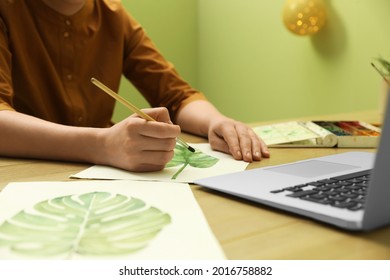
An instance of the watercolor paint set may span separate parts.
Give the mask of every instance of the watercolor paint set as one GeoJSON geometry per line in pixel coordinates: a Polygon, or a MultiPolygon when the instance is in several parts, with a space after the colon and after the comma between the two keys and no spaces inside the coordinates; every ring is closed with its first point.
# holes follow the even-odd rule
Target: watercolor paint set
{"type": "Polygon", "coordinates": [[[321,147],[364,148],[373,148],[377,147],[381,133],[381,129],[377,126],[365,122],[349,121],[294,121],[274,124],[270,125],[254,127],[254,131],[263,139],[268,146],[275,147],[321,147]]]}

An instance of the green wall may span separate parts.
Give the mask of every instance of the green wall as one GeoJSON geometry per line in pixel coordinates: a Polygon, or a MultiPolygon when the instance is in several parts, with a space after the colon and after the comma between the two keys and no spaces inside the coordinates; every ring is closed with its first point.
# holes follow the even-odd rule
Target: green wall
{"type": "MultiPolygon", "coordinates": [[[[173,63],[183,78],[196,88],[197,83],[197,57],[198,27],[197,22],[198,18],[197,7],[197,0],[122,0],[122,2],[132,16],[142,25],[157,47],[164,55],[167,59],[173,63]]],[[[150,107],[145,100],[127,80],[122,79],[120,90],[121,95],[141,108],[150,107]]],[[[114,115],[114,120],[118,121],[128,116],[131,112],[118,103],[114,115]]]]}
{"type": "Polygon", "coordinates": [[[389,34],[390,18],[390,0],[327,0],[329,16],[327,27],[314,37],[299,37],[287,31],[282,22],[281,13],[285,0],[199,0],[199,48],[200,57],[199,86],[224,113],[247,122],[305,116],[316,114],[344,112],[377,108],[380,89],[380,78],[370,65],[371,59],[379,55],[390,57],[390,38],[389,34]]]}
{"type": "MultiPolygon", "coordinates": [[[[185,79],[204,92],[213,103],[225,114],[246,122],[298,117],[319,114],[337,113],[377,108],[381,85],[381,80],[376,72],[370,66],[371,59],[380,55],[390,59],[390,38],[388,29],[390,25],[390,0],[325,0],[328,6],[328,25],[318,34],[312,37],[299,37],[287,31],[282,22],[281,13],[285,0],[122,0],[126,7],[143,26],[162,52],[176,67],[185,79]]],[[[122,83],[121,93],[142,107],[146,106],[145,101],[126,83],[122,83]]],[[[125,116],[129,113],[118,106],[116,120],[125,116]]]]}

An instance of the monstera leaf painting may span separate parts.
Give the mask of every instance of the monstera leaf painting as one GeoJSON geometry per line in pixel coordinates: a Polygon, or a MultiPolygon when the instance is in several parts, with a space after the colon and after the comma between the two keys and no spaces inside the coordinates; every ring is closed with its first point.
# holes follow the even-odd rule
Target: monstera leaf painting
{"type": "Polygon", "coordinates": [[[174,156],[172,160],[166,165],[167,168],[176,166],[183,165],[172,177],[171,179],[176,179],[179,174],[189,165],[196,168],[207,168],[211,167],[217,163],[219,159],[205,154],[198,150],[194,152],[189,151],[187,148],[177,143],[174,150],[174,156]]]}
{"type": "Polygon", "coordinates": [[[0,247],[7,247],[11,252],[31,257],[44,257],[58,256],[71,259],[73,255],[91,256],[116,256],[134,253],[148,246],[149,242],[161,231],[163,227],[171,222],[170,215],[154,207],[149,207],[140,199],[128,197],[124,195],[105,192],[92,192],[79,195],[73,195],[58,197],[37,203],[30,209],[26,209],[14,215],[0,226],[0,247]]]}

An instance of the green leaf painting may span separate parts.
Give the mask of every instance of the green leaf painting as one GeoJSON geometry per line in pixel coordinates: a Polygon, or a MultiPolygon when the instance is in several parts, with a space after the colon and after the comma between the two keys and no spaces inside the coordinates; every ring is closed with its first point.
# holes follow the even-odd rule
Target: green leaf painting
{"type": "Polygon", "coordinates": [[[172,177],[171,179],[176,179],[181,172],[189,165],[196,168],[207,168],[211,167],[217,163],[220,159],[205,154],[198,150],[194,152],[189,151],[187,148],[177,143],[174,150],[174,156],[172,160],[166,165],[167,168],[176,166],[183,165],[172,177]]]}
{"type": "Polygon", "coordinates": [[[5,247],[14,253],[37,258],[53,257],[70,258],[75,255],[90,256],[116,256],[134,253],[148,246],[149,242],[171,221],[171,216],[154,207],[147,206],[142,200],[119,194],[113,194],[106,192],[92,192],[83,194],[58,197],[37,203],[30,209],[24,209],[0,225],[0,248],[5,247]]]}

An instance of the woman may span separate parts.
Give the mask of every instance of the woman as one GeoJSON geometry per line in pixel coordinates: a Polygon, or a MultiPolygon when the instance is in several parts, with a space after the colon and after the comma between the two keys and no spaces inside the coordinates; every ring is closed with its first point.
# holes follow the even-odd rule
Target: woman
{"type": "Polygon", "coordinates": [[[114,166],[132,171],[152,171],[162,169],[172,157],[176,140],[181,130],[208,138],[213,149],[232,154],[235,159],[249,162],[270,156],[266,146],[249,127],[223,115],[199,92],[191,87],[180,77],[171,64],[162,57],[142,28],[125,10],[118,0],[9,0],[0,2],[0,156],[25,157],[87,162],[114,166]],[[134,114],[114,126],[111,122],[114,100],[89,83],[92,76],[117,92],[122,74],[132,82],[154,108],[144,110],[158,122],[148,122],[134,114]]]}

